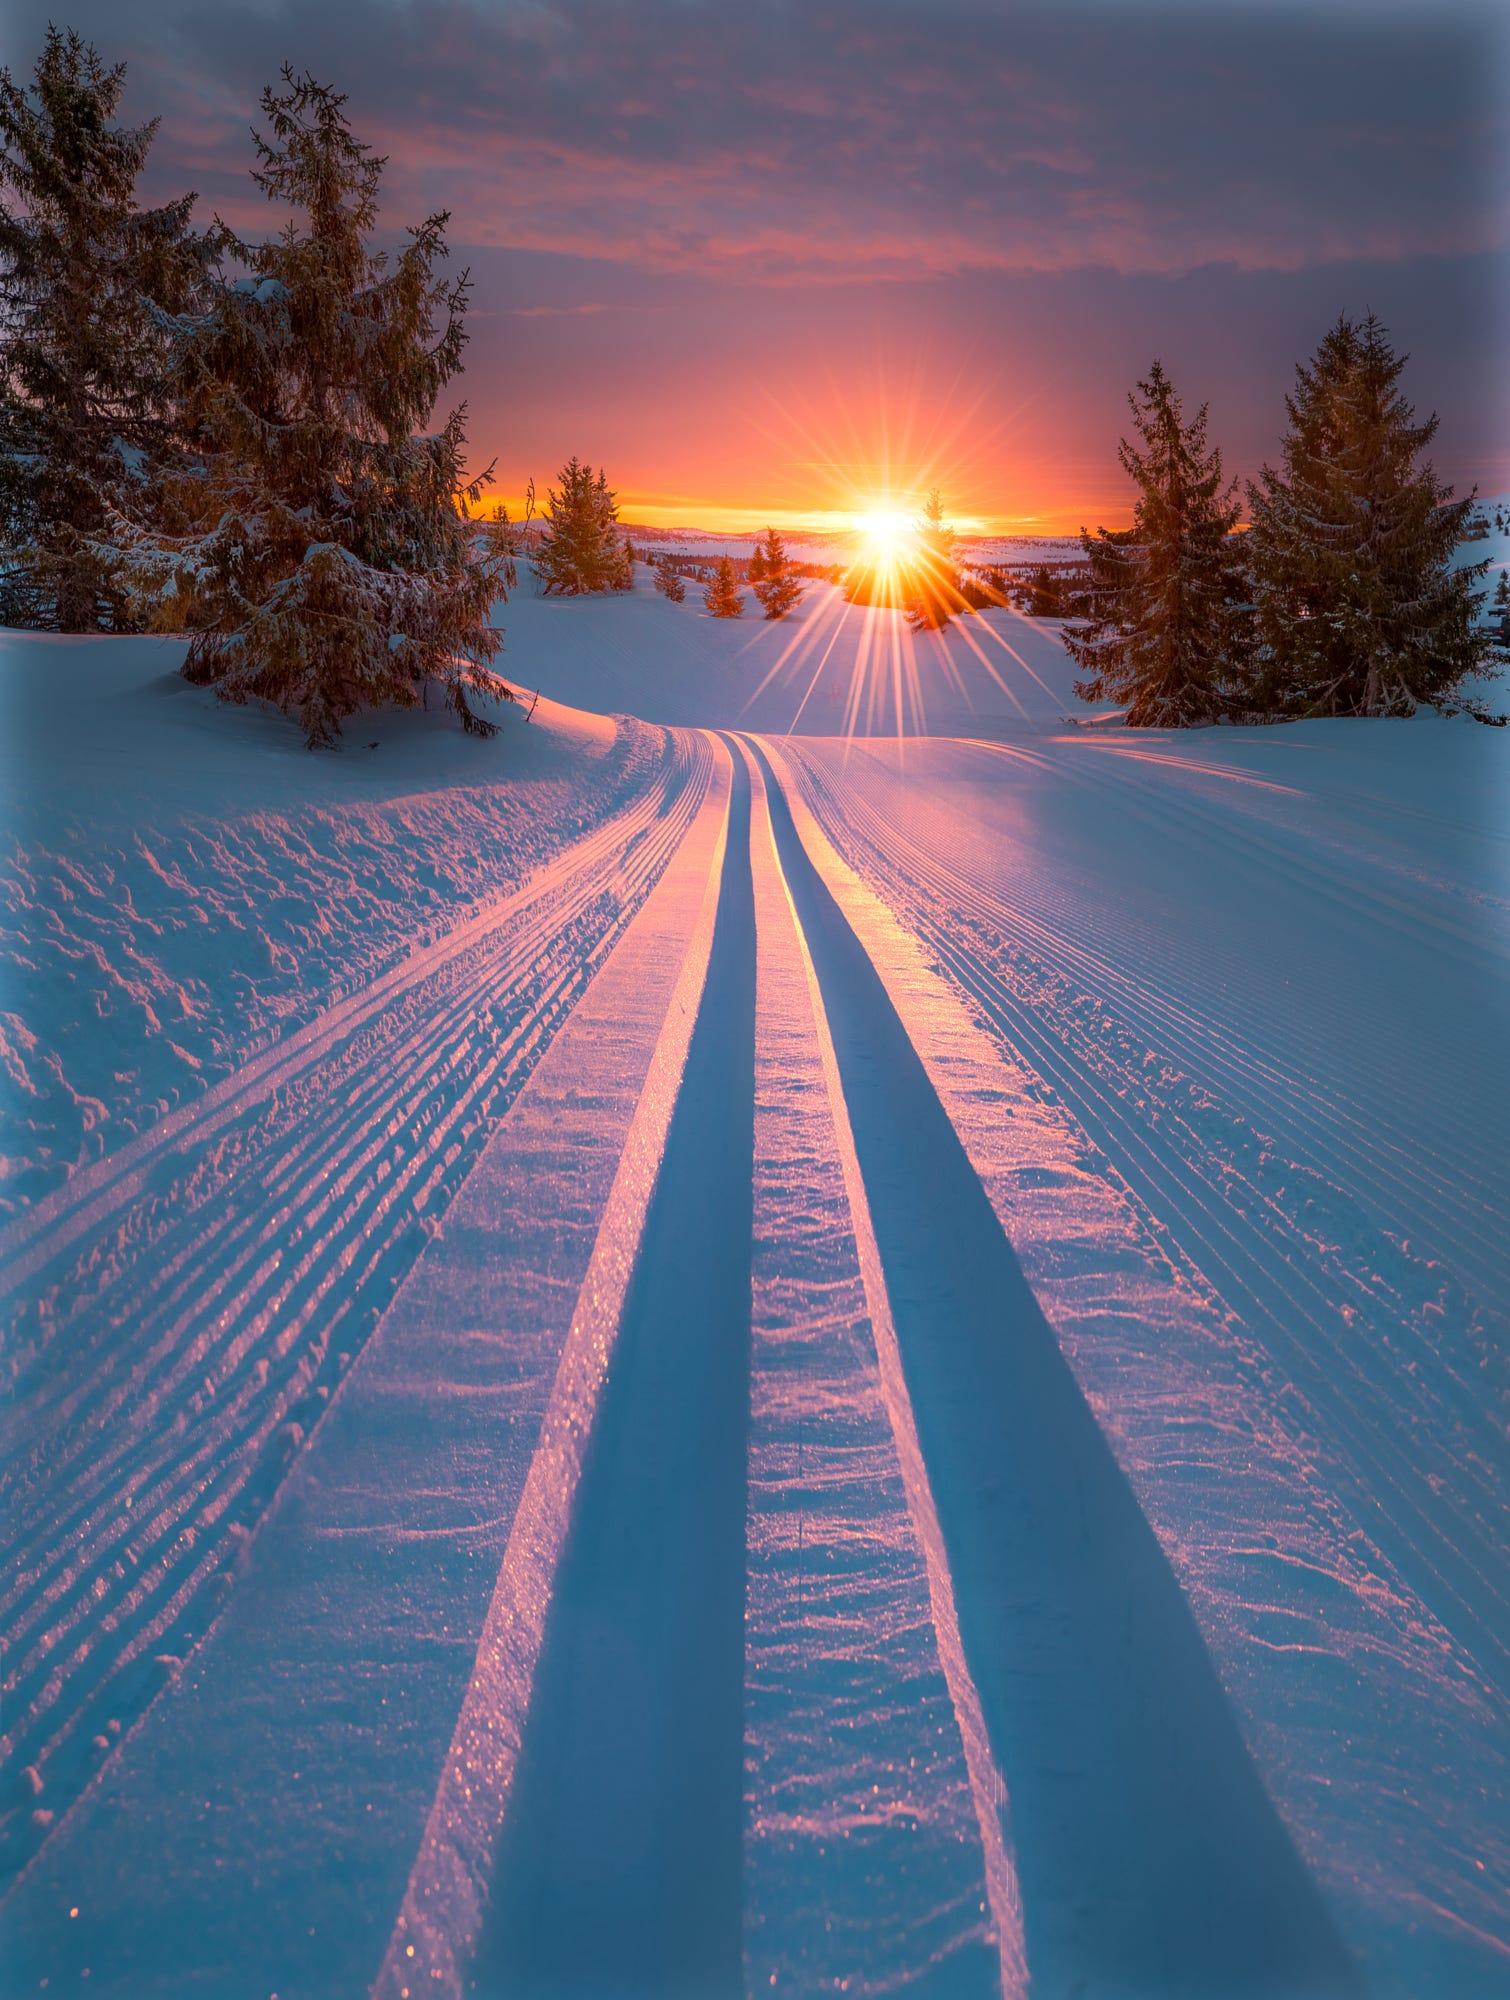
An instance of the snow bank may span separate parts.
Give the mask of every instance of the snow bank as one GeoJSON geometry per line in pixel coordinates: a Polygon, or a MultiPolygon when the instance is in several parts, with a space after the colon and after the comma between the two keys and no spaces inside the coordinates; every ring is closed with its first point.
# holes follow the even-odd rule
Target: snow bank
{"type": "Polygon", "coordinates": [[[232,712],[180,679],[177,641],[65,638],[0,634],[5,804],[0,819],[0,1105],[9,1137],[0,1164],[0,1207],[29,1201],[234,1066],[247,1050],[312,1013],[510,887],[649,779],[662,733],[541,703],[532,720],[505,704],[498,738],[478,744],[438,710],[357,718],[340,755],[311,756],[285,720],[254,708],[232,712]]]}

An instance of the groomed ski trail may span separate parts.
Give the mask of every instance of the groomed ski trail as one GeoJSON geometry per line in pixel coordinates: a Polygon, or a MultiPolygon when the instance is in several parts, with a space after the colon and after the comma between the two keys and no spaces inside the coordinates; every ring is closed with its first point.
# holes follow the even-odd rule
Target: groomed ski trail
{"type": "Polygon", "coordinates": [[[4,1764],[39,1774],[38,1812],[10,1818],[7,1860],[23,1863],[213,1617],[228,1574],[338,1383],[500,1117],[679,845],[708,787],[713,758],[705,738],[668,732],[663,770],[644,795],[513,892],[323,1015],[6,1227],[5,1308],[21,1370],[3,1421],[0,1487],[11,1556],[0,1600],[8,1641],[4,1686],[4,1764]]]}
{"type": "MultiPolygon", "coordinates": [[[[57,1992],[190,1993],[210,1961],[288,1999],[483,1994],[847,1991],[1354,1994],[1359,1976],[1275,1798],[1189,1598],[1187,1561],[1146,1513],[1044,1300],[1160,1323],[1161,1304],[1123,1212],[1066,1205],[1078,1171],[968,1010],[969,953],[918,914],[937,968],[878,928],[837,848],[839,780],[787,744],[682,731],[661,790],[425,962],[348,1003],[28,1218],[21,1284],[82,1285],[75,1349],[93,1364],[42,1398],[52,1415],[6,1501],[35,1544],[8,1614],[26,1635],[19,1744],[52,1764],[65,1810],[12,1897],[28,1921],[25,1976],[57,1992]],[[128,1728],[72,1811],[68,1755],[109,1702],[128,1728]],[[1100,1266],[1022,1269],[1017,1217],[1038,1251],[1066,1223],[1096,1237],[1100,1266]],[[134,1733],[126,1672],[169,1640],[192,1657],[140,1682],[134,1733]],[[345,1765],[354,1721],[374,1751],[371,1797],[352,1793],[345,1765]],[[342,1902],[321,1897],[316,1864],[333,1842],[343,1856],[342,1902]],[[225,1745],[224,1769],[194,1782],[195,1740],[225,1745]],[[76,1431],[110,1418],[118,1435],[91,1456],[76,1431]],[[286,1743],[283,1792],[256,1793],[286,1743]],[[443,1226],[405,1232],[428,1203],[443,1226]]],[[[900,872],[904,835],[856,798],[852,827],[900,872]]],[[[1007,920],[962,868],[946,884],[974,917],[1007,920]]]]}

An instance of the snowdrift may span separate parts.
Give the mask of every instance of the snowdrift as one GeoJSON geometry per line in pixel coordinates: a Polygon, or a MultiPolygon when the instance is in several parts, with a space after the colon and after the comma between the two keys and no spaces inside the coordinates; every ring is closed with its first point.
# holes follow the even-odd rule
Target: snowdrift
{"type": "Polygon", "coordinates": [[[419,711],[357,719],[339,755],[311,756],[289,722],[253,707],[235,713],[178,678],[182,644],[149,639],[72,638],[0,634],[5,804],[0,829],[0,1056],[7,1155],[0,1167],[0,1207],[33,1199],[79,1162],[117,1145],[278,1035],[510,888],[645,783],[660,753],[662,732],[572,712],[544,698],[532,714],[505,703],[493,741],[467,739],[449,715],[419,711]]]}

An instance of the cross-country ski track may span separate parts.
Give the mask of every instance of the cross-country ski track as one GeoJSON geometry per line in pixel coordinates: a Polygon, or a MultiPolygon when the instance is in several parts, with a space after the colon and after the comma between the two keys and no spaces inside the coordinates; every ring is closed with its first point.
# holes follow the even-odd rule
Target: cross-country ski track
{"type": "Polygon", "coordinates": [[[1387,829],[1368,855],[1294,782],[1209,744],[1120,748],[1075,731],[869,744],[677,729],[637,794],[516,888],[341,999],[3,1225],[16,1389],[4,1420],[8,1992],[141,1996],[928,1994],[942,1996],[1489,1994],[1510,1990],[1504,1713],[1510,1685],[1502,1322],[1507,1251],[1468,1065],[1417,1073],[1378,982],[1347,1021],[1334,1010],[1359,925],[1465,992],[1507,935],[1478,921],[1487,887],[1444,902],[1387,829]],[[1154,856],[1216,855],[1206,957],[1182,964],[1080,856],[1043,866],[1031,813],[1145,821],[1154,856]],[[1224,902],[1257,869],[1336,942],[1282,973],[1296,1036],[1268,1035],[1224,902]],[[1364,1110],[1356,1043],[1396,1042],[1401,1076],[1389,1119],[1364,1110]]]}

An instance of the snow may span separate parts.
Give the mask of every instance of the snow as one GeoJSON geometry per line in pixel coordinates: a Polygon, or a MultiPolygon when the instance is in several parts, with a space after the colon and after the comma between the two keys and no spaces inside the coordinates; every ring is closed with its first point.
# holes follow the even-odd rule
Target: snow
{"type": "MultiPolygon", "coordinates": [[[[1507,965],[1498,732],[1431,722],[1207,734],[1196,753],[1182,739],[1065,734],[1004,745],[884,747],[795,746],[782,753],[823,824],[885,900],[852,882],[844,908],[883,975],[1032,1286],[1198,1618],[1268,1789],[1330,1899],[1333,1919],[1382,1991],[1494,1991],[1504,1963],[1490,1857],[1504,1854],[1504,1596],[1507,1262],[1495,1137],[1510,1112],[1510,1081],[1497,1030],[1507,965]],[[1423,1064],[1415,1052],[1439,1017],[1459,1024],[1423,1064]]],[[[1161,1827],[1144,1819],[1096,1863],[1097,1881],[1156,1866],[1161,1827]]],[[[1127,1676],[1139,1674],[1133,1627],[1113,1654],[1116,1688],[1079,1710],[1111,1721],[1127,1676]]],[[[1080,1909],[1061,1948],[1080,1973],[1091,1927],[1080,1909]]],[[[1166,1686],[1171,1665],[1155,1650],[1144,1670],[1166,1686]]],[[[1104,1763],[1129,1788],[1128,1750],[1104,1763]]],[[[1144,1881],[1131,1900],[1157,1907],[1157,1888],[1144,1881]]],[[[1007,1399],[993,1436],[1011,1435],[1007,1399]]]]}
{"type": "Polygon", "coordinates": [[[1077,705],[1070,686],[1076,673],[1053,628],[1004,609],[963,617],[939,632],[911,633],[900,614],[847,603],[834,585],[809,580],[799,611],[784,620],[766,621],[746,586],[744,616],[722,621],[705,613],[696,587],[679,606],[658,594],[647,566],[637,565],[634,593],[587,598],[543,597],[521,562],[521,586],[499,614],[506,633],[502,667],[521,683],[567,703],[659,721],[817,735],[894,730],[940,733],[1031,719],[1059,719],[1077,705]]]}
{"type": "Polygon", "coordinates": [[[502,668],[539,706],[503,705],[489,744],[424,711],[354,725],[339,756],[311,756],[285,721],[185,686],[170,642],[0,638],[6,716],[3,1283],[11,1399],[0,1418],[0,1492],[14,1561],[4,1586],[7,1932],[16,1991],[155,1995],[663,1991],[1493,1994],[1506,1989],[1510,1262],[1501,1135],[1509,1126],[1506,735],[1461,718],[1136,734],[1074,710],[1056,628],[995,611],[922,636],[817,584],[791,621],[717,621],[656,595],[643,568],[627,598],[509,600],[502,668]]]}
{"type": "Polygon", "coordinates": [[[0,1209],[34,1198],[232,1068],[251,1050],[516,884],[595,819],[609,816],[649,775],[661,736],[542,702],[528,725],[519,706],[501,706],[499,739],[478,747],[438,711],[387,715],[352,728],[341,756],[313,759],[289,724],[257,709],[228,710],[178,677],[183,647],[174,641],[0,637],[0,735],[7,746],[3,824],[0,1043],[9,1094],[0,1209]]]}

